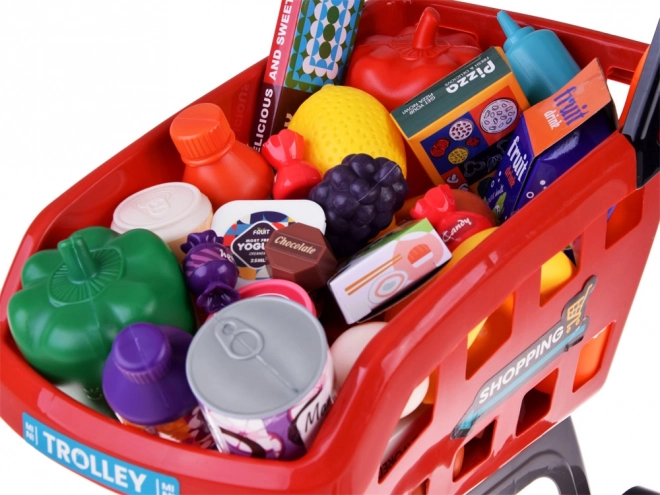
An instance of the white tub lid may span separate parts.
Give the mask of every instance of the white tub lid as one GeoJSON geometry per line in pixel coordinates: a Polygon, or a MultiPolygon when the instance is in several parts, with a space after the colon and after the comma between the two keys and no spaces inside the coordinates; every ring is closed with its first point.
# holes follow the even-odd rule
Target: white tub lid
{"type": "Polygon", "coordinates": [[[171,182],[157,185],[138,192],[130,196],[120,203],[114,212],[111,228],[120,233],[139,228],[150,230],[166,242],[172,241],[188,234],[197,228],[208,218],[212,211],[212,207],[208,198],[195,186],[184,182],[171,182]]]}

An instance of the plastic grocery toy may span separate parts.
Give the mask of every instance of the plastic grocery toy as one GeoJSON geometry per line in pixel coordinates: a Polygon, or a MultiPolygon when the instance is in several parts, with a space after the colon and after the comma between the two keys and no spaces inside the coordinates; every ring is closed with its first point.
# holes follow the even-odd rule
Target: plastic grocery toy
{"type": "Polygon", "coordinates": [[[212,221],[212,228],[223,240],[223,244],[231,250],[239,271],[237,287],[256,281],[271,278],[267,268],[265,246],[273,232],[293,223],[302,223],[316,228],[324,234],[326,228],[326,216],[321,206],[311,200],[264,200],[262,201],[233,201],[217,210],[212,221]]]}
{"type": "MultiPolygon", "coordinates": [[[[351,327],[339,336],[332,345],[330,349],[335,371],[335,385],[339,391],[344,383],[348,374],[355,363],[359,356],[375,335],[379,333],[387,324],[383,322],[370,322],[351,327]]],[[[413,412],[421,403],[428,390],[429,380],[427,377],[414,389],[400,416],[402,418],[413,412]]]]}
{"type": "Polygon", "coordinates": [[[507,62],[502,48],[494,46],[430,86],[391,112],[394,121],[434,185],[445,183],[454,188],[468,188],[479,194],[482,182],[489,183],[506,147],[507,138],[515,129],[523,110],[529,107],[527,99],[507,62]]]}
{"type": "Polygon", "coordinates": [[[183,260],[184,255],[179,246],[185,242],[188,234],[192,232],[200,232],[210,228],[213,212],[210,200],[198,190],[194,185],[182,182],[171,182],[154,186],[143,190],[128,197],[118,205],[114,212],[111,226],[112,230],[121,233],[137,228],[143,228],[153,232],[166,242],[179,261],[183,260]]]}
{"type": "Polygon", "coordinates": [[[423,219],[406,223],[371,243],[343,263],[336,274],[328,283],[328,287],[331,291],[347,323],[351,324],[374,316],[385,309],[404,293],[411,290],[422,281],[448,262],[452,256],[449,250],[427,219],[423,219]]]}
{"type": "Polygon", "coordinates": [[[198,187],[211,201],[214,211],[225,203],[235,200],[265,199],[270,196],[273,182],[273,170],[259,153],[243,143],[237,141],[224,113],[219,106],[209,103],[200,103],[186,108],[175,117],[170,126],[170,135],[186,166],[182,180],[198,187]]]}
{"type": "Polygon", "coordinates": [[[327,282],[336,270],[337,262],[327,241],[321,232],[316,228],[300,223],[294,223],[272,233],[265,247],[268,273],[275,279],[285,279],[296,283],[309,292],[325,286],[327,282]]]}
{"type": "Polygon", "coordinates": [[[288,280],[278,279],[271,279],[258,281],[241,287],[238,291],[242,299],[264,296],[271,296],[280,297],[291,300],[300,304],[316,317],[317,315],[316,307],[309,294],[299,285],[288,280]]]}
{"type": "Polygon", "coordinates": [[[401,208],[409,188],[397,163],[384,157],[374,158],[366,154],[352,154],[343,158],[340,164],[329,170],[324,176],[323,181],[310,191],[309,199],[321,205],[325,213],[327,221],[327,230],[325,234],[334,252],[339,258],[351,255],[363,247],[382,230],[390,225],[395,212],[401,208]]]}
{"type": "Polygon", "coordinates": [[[213,230],[208,230],[204,232],[190,234],[186,243],[180,247],[185,254],[183,265],[187,285],[191,292],[197,296],[197,305],[208,313],[213,313],[238,300],[240,296],[235,288],[238,276],[238,270],[230,249],[222,244],[222,239],[217,236],[213,230]]]}
{"type": "Polygon", "coordinates": [[[451,189],[451,192],[458,211],[469,211],[478,214],[486,219],[491,225],[495,225],[495,218],[490,209],[484,200],[476,194],[472,192],[459,189],[451,189]]]}
{"type": "MultiPolygon", "coordinates": [[[[427,218],[452,253],[464,240],[481,231],[493,227],[494,223],[481,215],[470,211],[459,211],[450,187],[446,185],[439,185],[429,190],[416,204],[414,208],[410,210],[411,217],[415,219],[427,218]]],[[[471,194],[481,201],[476,195],[466,192],[466,194],[471,194]]]]}
{"type": "Polygon", "coordinates": [[[593,59],[586,67],[554,94],[526,110],[518,123],[486,194],[485,200],[501,224],[549,186],[605,139],[617,128],[616,110],[609,92],[605,75],[597,59],[593,59]]]}
{"type": "Polygon", "coordinates": [[[504,11],[500,11],[497,15],[497,19],[507,38],[503,46],[509,63],[530,104],[534,105],[552,95],[577,74],[580,70],[578,65],[554,32],[548,29],[535,30],[532,26],[521,27],[504,11]]]}
{"type": "Polygon", "coordinates": [[[200,404],[220,451],[246,456],[273,459],[295,459],[304,455],[311,445],[333,401],[333,368],[323,327],[313,315],[299,304],[283,298],[263,296],[242,300],[225,308],[211,317],[198,331],[188,353],[186,365],[188,381],[200,404]]]}
{"type": "MultiPolygon", "coordinates": [[[[305,456],[293,462],[272,462],[192,448],[155,438],[101,417],[69,398],[37,373],[22,356],[9,331],[5,311],[9,298],[20,289],[20,271],[27,259],[38,250],[51,248],[74,229],[109,222],[119,200],[157,183],[181,180],[183,165],[175,154],[168,135],[169,119],[93,171],[42,211],[26,231],[0,295],[0,417],[39,454],[114,491],[122,488],[57,457],[57,451],[48,452],[45,433],[53,435],[66,446],[78,446],[119,466],[142,471],[183,493],[424,493],[479,493],[489,478],[511,464],[527,447],[555,432],[557,425],[604,387],[624,331],[635,330],[625,324],[656,233],[659,217],[660,176],[637,183],[637,150],[620,131],[612,134],[540,195],[441,277],[422,287],[408,306],[375,337],[360,355],[305,456]],[[480,417],[467,437],[451,438],[451,433],[484,386],[558,320],[563,307],[580,293],[591,275],[599,277],[584,313],[590,320],[582,341],[560,349],[534,379],[526,379],[509,395],[480,417]],[[388,473],[379,480],[383,456],[412,390],[435,370],[438,377],[431,420],[388,473]],[[504,329],[504,342],[468,379],[467,375],[467,333],[480,321],[490,316],[510,293],[515,299],[513,318],[504,329]],[[579,270],[544,304],[540,304],[540,273],[543,262],[580,237],[579,270]],[[573,389],[576,365],[585,346],[613,321],[596,370],[577,390],[573,389]],[[607,210],[616,203],[616,224],[607,222],[607,210]],[[98,191],[112,191],[117,199],[108,203],[98,191]]],[[[545,19],[529,17],[535,28],[551,28],[558,34],[582,67],[597,55],[607,73],[617,81],[628,83],[646,44],[545,19]]],[[[368,0],[359,28],[363,35],[394,34],[418,19],[431,0],[368,0]]],[[[442,5],[443,23],[452,28],[478,34],[480,42],[504,42],[493,9],[450,0],[433,0],[433,5],[442,5]]],[[[219,103],[228,114],[234,105],[249,106],[267,68],[263,60],[202,97],[199,101],[219,103]]],[[[330,307],[325,309],[324,322],[334,317],[330,307]]],[[[657,133],[640,138],[648,144],[657,133]]]]}
{"type": "Polygon", "coordinates": [[[387,109],[374,97],[362,90],[350,87],[329,85],[324,87],[305,101],[294,114],[288,128],[302,135],[305,141],[305,150],[304,159],[316,167],[323,174],[341,162],[348,154],[367,154],[374,157],[385,157],[400,165],[404,178],[406,174],[406,154],[403,138],[390,117],[387,109]]]}
{"type": "Polygon", "coordinates": [[[259,92],[256,97],[257,102],[249,144],[259,152],[264,142],[272,135],[285,128],[291,116],[307,98],[326,85],[342,85],[356,36],[365,0],[335,0],[329,3],[324,0],[282,0],[269,56],[259,92]]]}
{"type": "Polygon", "coordinates": [[[274,167],[277,171],[273,188],[273,196],[274,200],[287,199],[306,199],[311,189],[322,180],[322,175],[316,168],[303,160],[304,152],[304,139],[300,134],[285,128],[277,134],[270,137],[262,147],[262,154],[270,165],[274,167]]]}
{"type": "Polygon", "coordinates": [[[141,323],[136,323],[128,326],[117,335],[103,371],[103,390],[106,399],[122,423],[133,426],[166,439],[203,448],[210,448],[215,444],[194,396],[188,384],[185,371],[186,357],[192,338],[190,334],[176,327],[141,323]]]}
{"type": "Polygon", "coordinates": [[[34,367],[55,382],[75,382],[87,389],[101,388],[103,366],[108,355],[114,338],[126,325],[137,322],[173,325],[190,332],[194,329],[194,317],[182,274],[177,260],[166,244],[152,232],[140,228],[121,235],[105,227],[89,227],[73,233],[69,238],[59,242],[57,248],[36,253],[25,263],[22,273],[23,289],[15,294],[9,302],[7,312],[13,337],[24,356],[34,367]]]}
{"type": "MultiPolygon", "coordinates": [[[[441,26],[442,17],[438,12],[439,5],[425,8],[421,15],[415,18],[404,16],[407,26],[394,35],[397,31],[365,37],[358,40],[351,59],[346,80],[346,85],[361,89],[372,95],[390,111],[403,104],[446,75],[480,54],[482,50],[472,34],[441,26]]],[[[420,194],[433,185],[410,147],[406,146],[406,176],[413,194],[420,194]]]]}
{"type": "MultiPolygon", "coordinates": [[[[482,198],[470,191],[466,191],[462,189],[452,189],[450,190],[456,205],[456,209],[460,211],[468,211],[476,213],[484,217],[493,225],[495,225],[495,218],[491,210],[482,198]]],[[[395,222],[399,224],[412,219],[410,215],[410,210],[413,209],[417,202],[425,196],[424,195],[410,196],[409,194],[402,207],[395,215],[395,222]]]]}
{"type": "Polygon", "coordinates": [[[482,52],[473,36],[466,33],[455,32],[441,28],[441,16],[434,7],[427,7],[423,12],[417,26],[405,28],[396,36],[377,35],[365,39],[355,47],[346,79],[346,85],[361,89],[372,95],[386,107],[388,111],[392,111],[448,74],[471,60],[482,52]]]}

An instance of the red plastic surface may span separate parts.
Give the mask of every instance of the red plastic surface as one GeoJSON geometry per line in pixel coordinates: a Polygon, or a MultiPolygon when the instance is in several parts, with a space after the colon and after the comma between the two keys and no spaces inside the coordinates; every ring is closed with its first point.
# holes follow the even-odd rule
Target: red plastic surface
{"type": "MultiPolygon", "coordinates": [[[[7,300],[20,288],[20,271],[27,258],[39,249],[51,248],[77,228],[94,224],[109,225],[114,207],[127,196],[150,185],[180,179],[184,167],[168,135],[169,119],[88,175],[45,209],[30,226],[17,253],[0,298],[0,416],[21,435],[23,411],[77,441],[131,463],[178,478],[182,493],[408,493],[427,479],[430,493],[465,493],[578,407],[604,384],[660,219],[660,175],[636,192],[635,152],[622,134],[614,134],[429,287],[375,337],[356,363],[307,456],[293,462],[277,462],[226,455],[174,444],[125,427],[89,410],[66,396],[33,371],[18,352],[9,332],[6,315],[7,300]],[[599,280],[586,308],[590,323],[584,340],[562,355],[529,384],[482,417],[467,438],[451,440],[450,433],[486,381],[558,321],[565,303],[595,274],[599,280]],[[382,481],[378,480],[379,465],[388,439],[413,388],[434,370],[438,371],[438,384],[432,421],[382,481]],[[512,292],[515,299],[510,335],[479,369],[466,379],[467,333],[497,308],[512,292]],[[578,274],[541,307],[539,295],[541,265],[578,237],[578,274]],[[581,348],[611,323],[599,370],[577,390],[572,391],[581,348]],[[546,377],[538,391],[554,390],[543,418],[519,432],[518,421],[524,397],[535,384],[546,377]],[[491,446],[455,480],[452,473],[455,456],[485,427],[491,446]],[[606,212],[613,204],[619,204],[608,223],[606,212]]],[[[442,9],[444,25],[475,34],[482,48],[503,42],[493,9],[450,1],[412,1],[372,0],[366,5],[359,36],[377,33],[393,35],[403,27],[414,23],[428,4],[442,9]]],[[[597,55],[609,78],[628,83],[646,45],[533,17],[513,15],[517,21],[554,30],[582,67],[597,55]]],[[[245,141],[256,94],[265,68],[262,61],[199,100],[221,105],[240,140],[245,141]]]]}

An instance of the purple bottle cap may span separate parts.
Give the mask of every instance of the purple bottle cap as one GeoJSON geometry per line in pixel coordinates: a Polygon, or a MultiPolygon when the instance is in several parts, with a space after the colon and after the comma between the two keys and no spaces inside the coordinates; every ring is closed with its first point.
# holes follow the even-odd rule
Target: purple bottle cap
{"type": "Polygon", "coordinates": [[[111,354],[114,364],[127,379],[136,384],[150,384],[156,382],[164,377],[170,367],[172,350],[166,335],[155,325],[145,324],[139,324],[128,327],[116,337],[111,354]]]}
{"type": "Polygon", "coordinates": [[[107,402],[118,415],[129,422],[143,426],[156,426],[175,421],[188,413],[198,404],[187,382],[185,367],[186,355],[193,336],[178,328],[167,326],[159,326],[148,323],[137,323],[128,326],[117,335],[105,365],[103,377],[103,389],[107,402]]]}

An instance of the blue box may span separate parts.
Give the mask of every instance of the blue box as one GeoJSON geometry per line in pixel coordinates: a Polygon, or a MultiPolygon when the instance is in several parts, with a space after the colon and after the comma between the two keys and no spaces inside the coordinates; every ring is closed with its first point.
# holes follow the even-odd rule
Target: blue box
{"type": "Polygon", "coordinates": [[[589,65],[552,96],[525,111],[516,128],[486,194],[485,199],[498,221],[502,223],[546,188],[611,134],[617,127],[616,112],[607,85],[606,80],[598,62],[595,58],[589,65]]]}

